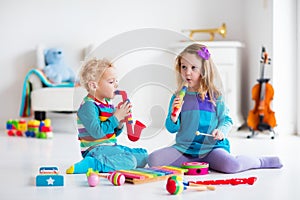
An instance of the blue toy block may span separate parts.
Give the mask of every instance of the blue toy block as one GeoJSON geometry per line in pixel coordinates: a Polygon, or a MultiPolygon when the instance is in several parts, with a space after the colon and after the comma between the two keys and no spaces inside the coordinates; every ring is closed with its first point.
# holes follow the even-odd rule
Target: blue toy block
{"type": "Polygon", "coordinates": [[[6,130],[10,130],[13,129],[13,125],[8,123],[6,125],[6,130]]]}
{"type": "Polygon", "coordinates": [[[36,186],[64,186],[64,177],[62,175],[52,174],[45,174],[41,175],[37,175],[36,178],[36,186]]]}
{"type": "Polygon", "coordinates": [[[27,137],[35,137],[35,133],[32,131],[26,131],[25,134],[27,137]]]}

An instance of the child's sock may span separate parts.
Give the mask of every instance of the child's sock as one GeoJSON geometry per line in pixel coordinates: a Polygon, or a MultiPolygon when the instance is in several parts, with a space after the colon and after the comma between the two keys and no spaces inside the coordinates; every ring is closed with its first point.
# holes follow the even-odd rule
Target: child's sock
{"type": "Polygon", "coordinates": [[[74,165],[73,165],[66,170],[66,174],[74,174],[74,165]]]}
{"type": "Polygon", "coordinates": [[[85,157],[84,159],[68,168],[66,171],[67,174],[82,174],[87,172],[89,168],[93,168],[95,171],[96,166],[96,162],[95,158],[91,157],[85,157]]]}
{"type": "Polygon", "coordinates": [[[261,164],[261,168],[281,168],[283,166],[279,158],[277,157],[262,157],[260,158],[261,164]]]}

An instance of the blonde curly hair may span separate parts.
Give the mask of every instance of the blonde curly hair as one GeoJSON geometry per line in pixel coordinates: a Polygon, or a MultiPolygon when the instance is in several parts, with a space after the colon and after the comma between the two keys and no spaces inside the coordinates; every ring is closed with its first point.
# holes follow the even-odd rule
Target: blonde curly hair
{"type": "Polygon", "coordinates": [[[104,58],[105,59],[101,59],[93,58],[87,61],[83,64],[79,74],[80,79],[80,83],[89,93],[90,89],[89,86],[89,82],[94,81],[92,82],[97,82],[101,79],[103,74],[107,68],[113,67],[112,63],[108,60],[104,58]]]}

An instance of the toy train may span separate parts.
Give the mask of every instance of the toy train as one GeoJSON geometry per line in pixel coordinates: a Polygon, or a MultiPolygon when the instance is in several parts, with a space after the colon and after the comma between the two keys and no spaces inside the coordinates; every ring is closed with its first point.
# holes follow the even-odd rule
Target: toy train
{"type": "Polygon", "coordinates": [[[6,129],[8,136],[18,136],[23,137],[21,136],[40,138],[42,139],[53,138],[53,134],[50,119],[46,119],[42,121],[34,120],[30,120],[27,122],[23,119],[19,120],[8,120],[6,124],[6,129]]]}

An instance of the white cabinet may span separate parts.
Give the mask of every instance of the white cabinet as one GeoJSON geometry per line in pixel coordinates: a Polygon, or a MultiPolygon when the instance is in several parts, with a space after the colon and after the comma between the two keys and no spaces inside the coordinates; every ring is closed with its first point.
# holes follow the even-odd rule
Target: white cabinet
{"type": "MultiPolygon", "coordinates": [[[[220,73],[223,83],[225,95],[225,100],[230,109],[230,112],[234,122],[234,127],[237,128],[241,127],[245,121],[243,118],[241,110],[241,49],[243,46],[243,44],[237,41],[214,41],[210,42],[199,42],[207,46],[211,54],[212,58],[218,69],[220,73]]],[[[177,53],[178,53],[193,42],[179,42],[174,47],[177,53]]]]}

